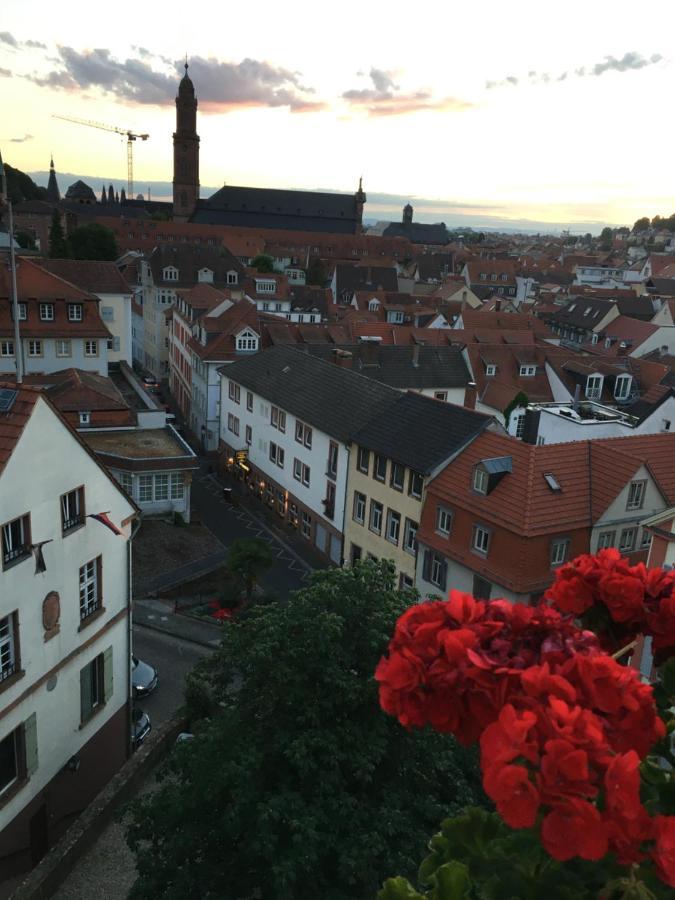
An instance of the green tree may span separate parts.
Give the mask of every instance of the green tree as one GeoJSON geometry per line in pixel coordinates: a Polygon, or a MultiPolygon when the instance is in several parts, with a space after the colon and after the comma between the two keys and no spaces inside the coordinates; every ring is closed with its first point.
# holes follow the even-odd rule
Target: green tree
{"type": "Polygon", "coordinates": [[[602,229],[600,236],[600,249],[607,251],[611,249],[612,245],[613,236],[613,232],[610,227],[606,227],[602,229]]]}
{"type": "Polygon", "coordinates": [[[634,223],[633,228],[633,232],[639,232],[647,230],[650,226],[650,221],[648,217],[641,217],[634,223]]]}
{"type": "Polygon", "coordinates": [[[271,257],[263,254],[260,254],[253,258],[251,265],[254,268],[260,273],[270,273],[274,271],[273,260],[271,257]]]}
{"type": "Polygon", "coordinates": [[[327,274],[325,266],[322,260],[318,256],[311,259],[307,272],[307,284],[324,287],[327,279],[327,274]]]}
{"type": "Polygon", "coordinates": [[[69,240],[71,255],[74,259],[93,260],[115,260],[120,255],[114,232],[109,228],[98,223],[91,223],[76,228],[70,235],[69,240]]]}
{"type": "Polygon", "coordinates": [[[28,249],[33,250],[37,246],[34,237],[28,232],[23,230],[16,232],[15,237],[17,244],[23,249],[28,249]]]}
{"type": "Polygon", "coordinates": [[[247,602],[251,600],[255,586],[260,576],[271,567],[273,560],[272,552],[268,544],[260,538],[243,538],[233,542],[228,552],[227,563],[227,568],[232,574],[241,578],[245,585],[247,602]]]}
{"type": "Polygon", "coordinates": [[[287,602],[252,607],[248,616],[226,628],[222,644],[191,682],[192,710],[219,714],[195,728],[195,740],[179,745],[169,759],[159,789],[134,802],[128,838],[136,854],[138,879],[130,898],[262,898],[268,900],[363,900],[374,896],[385,877],[395,871],[412,878],[439,819],[483,798],[475,758],[447,736],[427,730],[408,731],[380,710],[373,672],[399,615],[417,598],[413,591],[395,591],[393,566],[368,560],[352,569],[330,569],[311,574],[307,585],[287,602]]]}
{"type": "Polygon", "coordinates": [[[49,256],[52,258],[68,258],[70,255],[68,241],[65,235],[61,221],[61,218],[58,210],[54,208],[49,234],[49,256]]]}

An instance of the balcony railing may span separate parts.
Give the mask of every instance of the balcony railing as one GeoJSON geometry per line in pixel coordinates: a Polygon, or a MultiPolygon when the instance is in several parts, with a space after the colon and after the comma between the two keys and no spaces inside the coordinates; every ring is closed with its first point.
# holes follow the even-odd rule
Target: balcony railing
{"type": "Polygon", "coordinates": [[[71,517],[63,520],[63,532],[67,532],[84,524],[84,516],[80,514],[71,517]]]}
{"type": "Polygon", "coordinates": [[[31,551],[29,546],[27,544],[23,544],[16,547],[8,549],[3,549],[3,565],[6,566],[23,558],[29,556],[31,551]]]}

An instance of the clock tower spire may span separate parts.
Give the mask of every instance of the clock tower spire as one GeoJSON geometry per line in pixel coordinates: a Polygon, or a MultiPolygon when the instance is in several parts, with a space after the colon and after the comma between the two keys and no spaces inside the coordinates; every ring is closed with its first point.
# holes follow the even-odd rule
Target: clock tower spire
{"type": "Polygon", "coordinates": [[[184,75],[180,83],[176,100],[176,130],[173,135],[174,158],[173,177],[173,213],[175,221],[188,221],[195,211],[199,197],[199,137],[196,130],[196,118],[198,102],[195,93],[194,86],[188,75],[188,63],[186,58],[184,75]]]}

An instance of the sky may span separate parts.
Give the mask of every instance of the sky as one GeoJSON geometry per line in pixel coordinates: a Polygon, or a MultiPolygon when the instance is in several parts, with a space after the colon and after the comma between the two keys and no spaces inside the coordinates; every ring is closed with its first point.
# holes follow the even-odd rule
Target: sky
{"type": "Polygon", "coordinates": [[[603,224],[630,224],[641,215],[670,214],[675,210],[675,180],[667,155],[675,134],[675,121],[663,109],[673,85],[675,5],[671,0],[555,2],[548,0],[490,0],[464,5],[436,0],[343,1],[333,5],[302,0],[258,0],[257,4],[167,0],[161,5],[120,0],[111,7],[71,0],[61,2],[3,0],[0,15],[0,151],[7,162],[27,172],[45,172],[52,152],[58,172],[86,178],[98,193],[103,182],[126,177],[126,149],[124,137],[53,118],[56,113],[150,134],[148,141],[135,143],[135,189],[163,193],[171,179],[175,95],[186,53],[199,102],[201,196],[223,184],[354,191],[361,175],[369,198],[365,218],[399,218],[401,204],[410,197],[417,220],[449,223],[571,226],[596,231],[603,224]]]}

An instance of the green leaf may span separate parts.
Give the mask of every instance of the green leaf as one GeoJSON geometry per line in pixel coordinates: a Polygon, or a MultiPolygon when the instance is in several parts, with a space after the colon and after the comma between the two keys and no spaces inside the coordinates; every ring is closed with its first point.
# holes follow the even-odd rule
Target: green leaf
{"type": "Polygon", "coordinates": [[[432,900],[463,900],[469,896],[470,886],[469,870],[465,865],[456,861],[452,861],[441,866],[436,872],[434,876],[435,885],[431,895],[432,900]]]}
{"type": "Polygon", "coordinates": [[[405,878],[397,877],[388,879],[384,884],[382,889],[377,893],[377,900],[424,900],[424,896],[416,891],[405,878]]]}
{"type": "Polygon", "coordinates": [[[659,672],[660,682],[663,688],[670,698],[675,697],[675,657],[672,657],[659,667],[659,672]]]}

